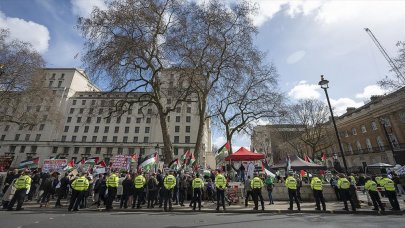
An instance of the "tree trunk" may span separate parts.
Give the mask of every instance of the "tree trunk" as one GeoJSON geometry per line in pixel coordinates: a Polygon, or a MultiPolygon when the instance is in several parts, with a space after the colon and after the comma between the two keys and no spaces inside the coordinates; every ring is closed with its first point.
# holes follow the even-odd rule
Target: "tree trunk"
{"type": "Polygon", "coordinates": [[[229,141],[229,147],[230,145],[229,153],[227,154],[231,155],[233,153],[232,146],[232,133],[227,125],[226,126],[226,139],[228,143],[229,141]]]}
{"type": "Polygon", "coordinates": [[[158,107],[159,116],[162,134],[163,142],[164,146],[163,149],[163,154],[162,152],[164,162],[165,164],[169,164],[174,158],[173,159],[172,144],[170,139],[170,135],[168,129],[166,120],[167,116],[167,115],[164,114],[161,108],[162,107],[158,107]]]}
{"type": "Polygon", "coordinates": [[[197,136],[197,140],[196,140],[194,153],[196,161],[198,164],[200,161],[200,156],[202,141],[204,135],[205,119],[206,100],[207,99],[203,99],[203,101],[200,101],[199,120],[199,126],[197,136]]]}

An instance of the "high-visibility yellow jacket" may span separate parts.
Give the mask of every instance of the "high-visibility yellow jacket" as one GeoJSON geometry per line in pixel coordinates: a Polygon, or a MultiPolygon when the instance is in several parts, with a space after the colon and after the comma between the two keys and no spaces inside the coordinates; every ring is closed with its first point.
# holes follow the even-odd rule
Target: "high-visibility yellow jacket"
{"type": "Polygon", "coordinates": [[[192,182],[192,187],[193,189],[197,188],[201,188],[204,187],[204,183],[202,179],[200,178],[195,178],[192,182]]]}
{"type": "Polygon", "coordinates": [[[164,187],[169,190],[173,189],[175,187],[176,183],[176,178],[172,175],[168,174],[170,175],[167,175],[164,179],[163,184],[164,182],[164,187]]]}
{"type": "Polygon", "coordinates": [[[350,183],[347,178],[340,178],[339,177],[338,182],[337,184],[339,189],[349,189],[350,187],[350,183]]]}
{"type": "Polygon", "coordinates": [[[221,174],[217,174],[215,178],[215,187],[221,189],[225,189],[226,187],[227,181],[225,177],[221,174]]]}
{"type": "Polygon", "coordinates": [[[31,178],[27,175],[22,175],[15,181],[14,186],[17,189],[29,189],[31,185],[31,178]]]}
{"type": "Polygon", "coordinates": [[[258,177],[254,177],[251,182],[250,184],[252,189],[261,189],[264,185],[262,180],[258,177]]]}
{"type": "Polygon", "coordinates": [[[74,190],[78,191],[82,191],[87,190],[89,186],[89,182],[86,177],[83,176],[78,178],[73,181],[71,186],[74,190]]]}
{"type": "Polygon", "coordinates": [[[377,191],[377,183],[371,180],[368,180],[365,184],[364,188],[369,191],[377,191]]]}
{"type": "Polygon", "coordinates": [[[390,179],[386,177],[387,178],[383,178],[381,181],[381,186],[385,188],[386,191],[395,191],[395,185],[394,181],[393,181],[390,179]]]}
{"type": "Polygon", "coordinates": [[[317,177],[313,177],[311,181],[311,188],[314,190],[321,190],[323,189],[323,185],[322,180],[321,180],[317,177]]]}
{"type": "Polygon", "coordinates": [[[106,186],[109,187],[118,187],[119,181],[119,179],[117,175],[113,173],[114,174],[112,174],[107,178],[106,182],[106,186]]]}
{"type": "Polygon", "coordinates": [[[139,175],[135,177],[134,182],[135,188],[138,189],[143,188],[146,182],[146,180],[144,176],[143,175],[139,175]]]}
{"type": "Polygon", "coordinates": [[[286,180],[285,181],[285,185],[288,189],[292,189],[293,190],[297,189],[297,182],[295,178],[291,176],[288,176],[286,180]]]}

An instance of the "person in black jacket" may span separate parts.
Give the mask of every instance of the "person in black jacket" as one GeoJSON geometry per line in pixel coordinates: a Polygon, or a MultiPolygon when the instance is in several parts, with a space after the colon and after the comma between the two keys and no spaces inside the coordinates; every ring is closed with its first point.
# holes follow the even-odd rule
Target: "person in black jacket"
{"type": "Polygon", "coordinates": [[[47,205],[53,192],[53,179],[49,173],[44,173],[43,176],[41,185],[42,187],[43,193],[40,198],[40,207],[44,207],[43,206],[47,207],[47,205]]]}
{"type": "Polygon", "coordinates": [[[31,185],[30,191],[28,195],[28,201],[32,201],[32,200],[34,197],[36,193],[38,187],[40,183],[40,173],[39,175],[38,170],[35,170],[33,173],[31,185]]]}
{"type": "Polygon", "coordinates": [[[159,203],[159,208],[161,208],[163,203],[164,194],[165,190],[163,185],[163,181],[164,177],[163,178],[162,171],[160,170],[158,170],[158,174],[157,174],[156,178],[158,182],[158,196],[156,198],[155,205],[157,205],[157,203],[159,203]],[[158,200],[159,202],[157,202],[158,200]]]}
{"type": "Polygon", "coordinates": [[[158,182],[155,176],[157,175],[154,172],[149,178],[147,184],[148,197],[147,198],[147,208],[154,208],[154,202],[156,197],[156,193],[158,188],[158,182]]]}
{"type": "Polygon", "coordinates": [[[61,200],[63,198],[67,198],[67,196],[69,188],[69,182],[68,173],[65,173],[64,177],[62,177],[59,183],[59,189],[58,187],[56,191],[57,197],[57,201],[56,199],[55,207],[62,207],[61,200]]]}
{"type": "Polygon", "coordinates": [[[128,200],[130,195],[132,195],[132,190],[134,186],[131,176],[131,174],[127,174],[122,182],[123,191],[122,194],[120,201],[120,208],[124,207],[126,210],[128,206],[128,200]]]}

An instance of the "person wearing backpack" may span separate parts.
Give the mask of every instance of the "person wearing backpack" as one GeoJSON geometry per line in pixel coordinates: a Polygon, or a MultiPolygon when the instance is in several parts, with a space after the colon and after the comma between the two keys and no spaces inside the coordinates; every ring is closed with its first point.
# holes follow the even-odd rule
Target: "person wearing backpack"
{"type": "Polygon", "coordinates": [[[147,189],[148,193],[147,200],[147,208],[154,208],[154,202],[155,200],[158,187],[158,182],[155,176],[157,175],[154,172],[150,177],[147,183],[147,189]]]}
{"type": "Polygon", "coordinates": [[[267,177],[265,181],[266,188],[268,193],[269,201],[269,205],[274,204],[273,197],[272,198],[273,184],[273,180],[271,176],[267,176],[267,177]]]}

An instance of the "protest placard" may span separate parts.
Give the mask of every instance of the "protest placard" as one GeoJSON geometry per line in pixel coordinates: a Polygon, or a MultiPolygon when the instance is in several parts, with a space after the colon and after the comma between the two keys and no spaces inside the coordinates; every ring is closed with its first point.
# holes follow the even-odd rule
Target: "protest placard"
{"type": "Polygon", "coordinates": [[[123,155],[116,155],[112,158],[111,163],[111,167],[112,169],[129,170],[130,168],[130,162],[131,156],[123,155]]]}
{"type": "Polygon", "coordinates": [[[44,172],[59,171],[57,172],[63,171],[67,164],[67,159],[44,159],[43,166],[42,164],[42,169],[44,172]]]}

